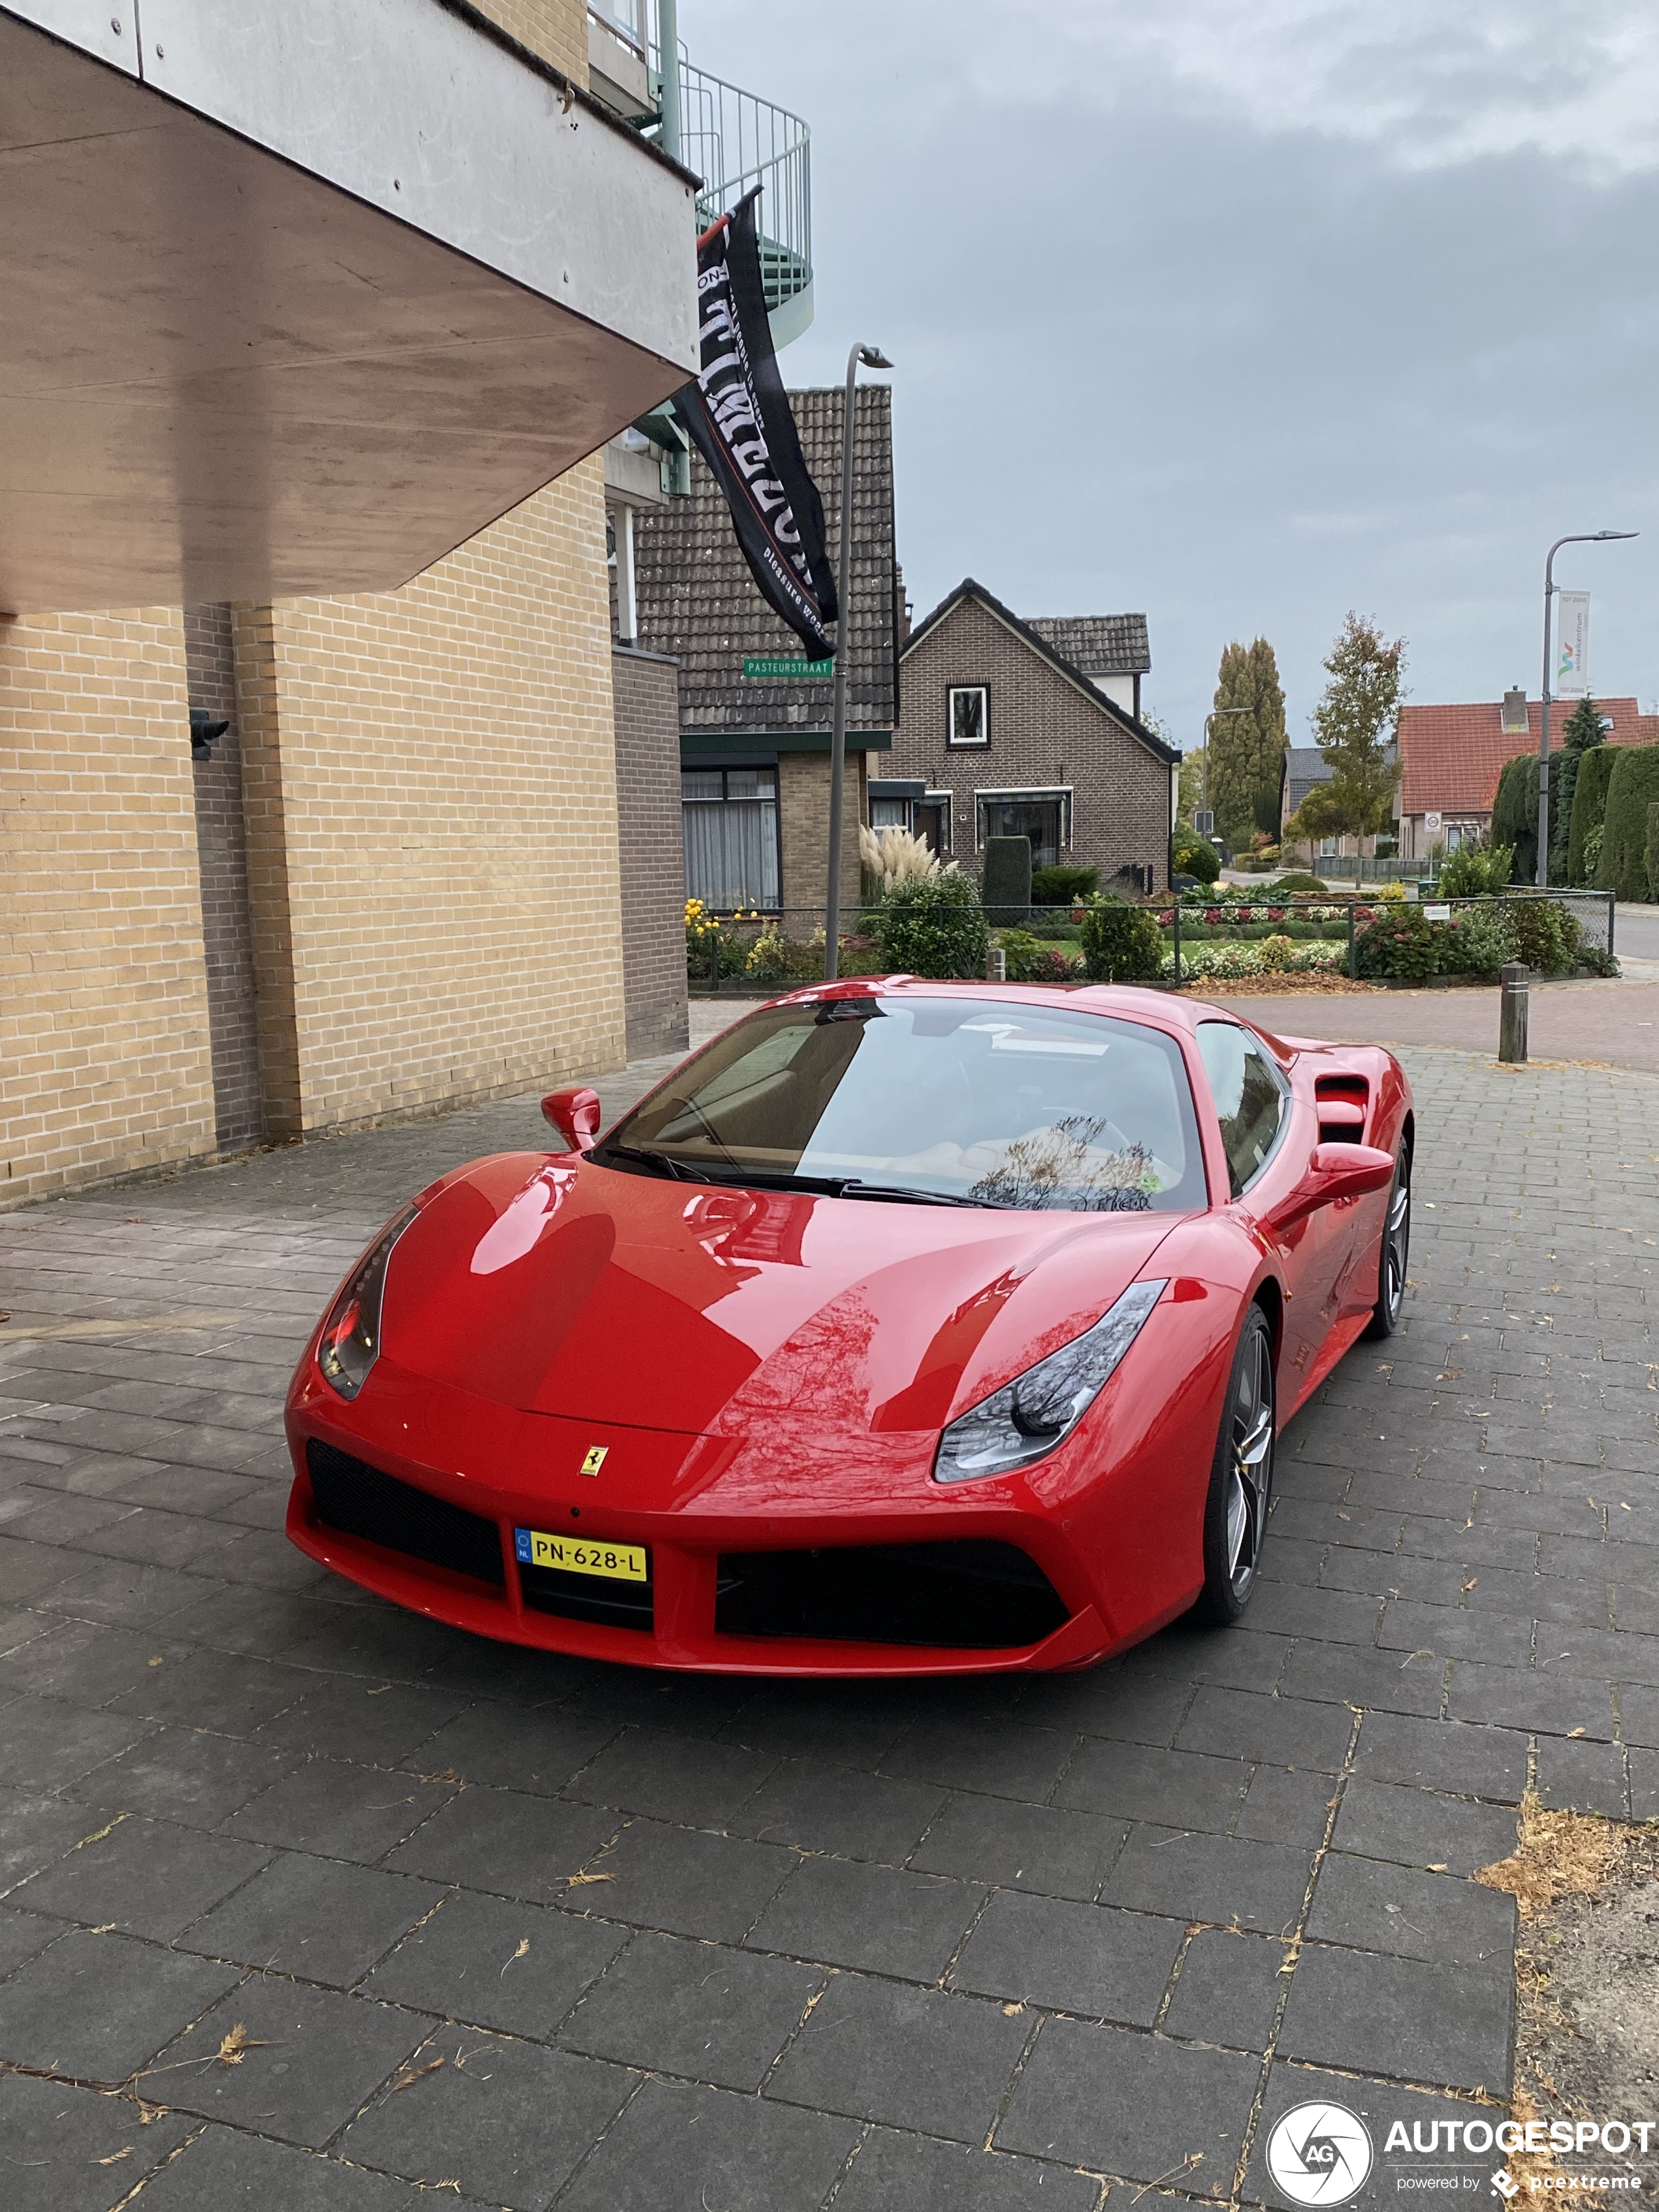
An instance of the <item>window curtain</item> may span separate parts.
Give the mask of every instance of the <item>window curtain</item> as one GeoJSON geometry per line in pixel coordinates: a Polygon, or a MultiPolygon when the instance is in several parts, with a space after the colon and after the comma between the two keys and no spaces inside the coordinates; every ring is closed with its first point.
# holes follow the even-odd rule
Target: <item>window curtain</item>
{"type": "Polygon", "coordinates": [[[720,802],[687,801],[683,805],[686,893],[713,908],[731,908],[741,904],[775,908],[779,895],[775,801],[738,800],[720,802]]]}

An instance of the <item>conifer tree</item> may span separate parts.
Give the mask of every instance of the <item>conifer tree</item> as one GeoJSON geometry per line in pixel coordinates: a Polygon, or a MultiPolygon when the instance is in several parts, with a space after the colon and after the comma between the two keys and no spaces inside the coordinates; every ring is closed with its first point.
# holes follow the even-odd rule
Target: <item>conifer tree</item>
{"type": "Polygon", "coordinates": [[[1231,846],[1246,845],[1256,829],[1278,836],[1283,761],[1286,747],[1285,700],[1272,645],[1259,636],[1249,647],[1231,641],[1222,653],[1212,705],[1222,711],[1212,725],[1209,789],[1217,830],[1231,846]]]}

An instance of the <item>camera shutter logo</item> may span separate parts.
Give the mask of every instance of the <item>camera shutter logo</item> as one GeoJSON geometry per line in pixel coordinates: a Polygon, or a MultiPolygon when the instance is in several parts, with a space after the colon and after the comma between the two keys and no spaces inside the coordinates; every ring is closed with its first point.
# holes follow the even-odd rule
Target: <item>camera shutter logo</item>
{"type": "Polygon", "coordinates": [[[1297,2106],[1279,2118],[1268,2138],[1266,2156],[1269,2173],[1282,2193],[1297,2206],[1339,2206],[1358,2195],[1370,2172],[1375,2154],[1369,2132],[1360,2118],[1343,2105],[1322,2100],[1297,2106]]]}

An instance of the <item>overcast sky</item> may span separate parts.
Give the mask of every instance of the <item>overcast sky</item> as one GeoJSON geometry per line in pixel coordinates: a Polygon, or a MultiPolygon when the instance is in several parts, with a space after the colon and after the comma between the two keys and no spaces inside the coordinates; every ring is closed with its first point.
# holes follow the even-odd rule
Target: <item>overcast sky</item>
{"type": "Polygon", "coordinates": [[[1659,699],[1659,474],[1654,450],[1659,406],[1659,13],[1648,0],[680,0],[680,32],[697,64],[803,114],[812,129],[817,323],[781,359],[792,384],[838,382],[853,339],[878,342],[893,359],[900,553],[918,617],[969,572],[1022,615],[1146,611],[1154,664],[1146,697],[1181,745],[1199,743],[1222,646],[1262,633],[1277,648],[1294,743],[1305,743],[1328,644],[1351,606],[1407,638],[1410,696],[1425,702],[1496,697],[1510,682],[1540,683],[1542,561],[1553,537],[1606,527],[1642,530],[1638,544],[1565,550],[1557,580],[1592,591],[1590,680],[1599,692],[1659,699]]]}

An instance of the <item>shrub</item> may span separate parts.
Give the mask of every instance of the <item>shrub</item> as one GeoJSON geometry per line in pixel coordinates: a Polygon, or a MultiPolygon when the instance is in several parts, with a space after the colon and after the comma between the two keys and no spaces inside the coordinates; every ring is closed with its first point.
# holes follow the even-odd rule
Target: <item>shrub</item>
{"type": "Polygon", "coordinates": [[[889,825],[878,833],[860,823],[858,834],[862,870],[873,896],[879,896],[896,881],[939,874],[941,865],[926,840],[897,825],[889,825]]]}
{"type": "Polygon", "coordinates": [[[1288,970],[1292,966],[1296,948],[1289,935],[1280,933],[1267,936],[1261,944],[1259,949],[1261,962],[1265,972],[1279,972],[1288,970]]]}
{"type": "Polygon", "coordinates": [[[1323,893],[1328,886],[1317,877],[1305,872],[1292,871],[1279,877],[1268,889],[1274,893],[1295,894],[1299,893],[1323,893]]]}
{"type": "Polygon", "coordinates": [[[1558,973],[1574,965],[1582,940],[1582,932],[1575,916],[1554,902],[1545,898],[1515,899],[1507,902],[1510,938],[1514,949],[1510,957],[1521,961],[1536,974],[1558,973]]]}
{"type": "Polygon", "coordinates": [[[1442,897],[1453,898],[1492,895],[1507,887],[1510,881],[1514,852],[1509,845],[1466,846],[1449,856],[1441,871],[1439,889],[1442,897]]]}
{"type": "Polygon", "coordinates": [[[1618,898],[1630,902],[1650,897],[1646,859],[1648,808],[1659,799],[1659,747],[1630,745],[1595,749],[1586,757],[1586,765],[1611,752],[1616,758],[1607,791],[1602,848],[1595,880],[1598,888],[1611,890],[1618,898]]]}
{"type": "Polygon", "coordinates": [[[1395,857],[1398,853],[1398,840],[1392,836],[1377,836],[1374,848],[1375,857],[1380,860],[1395,857]]]}
{"type": "Polygon", "coordinates": [[[1202,884],[1213,884],[1219,878],[1221,864],[1212,845],[1188,830],[1184,836],[1178,831],[1172,843],[1172,866],[1175,872],[1191,875],[1202,884]]]}
{"type": "Polygon", "coordinates": [[[1491,906],[1463,910],[1451,923],[1437,925],[1440,973],[1493,975],[1506,962],[1515,957],[1513,933],[1504,906],[1495,901],[1491,906]]]}
{"type": "Polygon", "coordinates": [[[1077,866],[1054,866],[1034,870],[1030,883],[1030,898],[1032,905],[1066,907],[1090,896],[1098,888],[1099,872],[1098,867],[1077,866]]]}
{"type": "Polygon", "coordinates": [[[1537,854],[1538,763],[1536,754],[1519,753],[1506,762],[1499,776],[1493,803],[1491,836],[1492,846],[1510,848],[1512,879],[1528,884],[1535,879],[1537,854]]]}
{"type": "Polygon", "coordinates": [[[1420,981],[1439,972],[1439,944],[1435,925],[1429,923],[1420,907],[1403,906],[1398,913],[1379,917],[1358,934],[1356,945],[1356,965],[1360,977],[1405,977],[1420,981]]]}
{"type": "Polygon", "coordinates": [[[1157,980],[1162,969],[1162,939],[1155,918],[1148,909],[1100,895],[1088,909],[1082,933],[1084,965],[1090,980],[1121,982],[1137,982],[1157,980]]]}
{"type": "Polygon", "coordinates": [[[1403,901],[1405,897],[1404,884],[1396,879],[1382,884],[1376,895],[1379,901],[1403,901]]]}
{"type": "Polygon", "coordinates": [[[1659,900],[1659,802],[1650,802],[1647,812],[1646,863],[1650,898],[1659,900]]]}
{"type": "Polygon", "coordinates": [[[1568,848],[1567,878],[1573,885],[1593,883],[1597,874],[1608,786],[1620,755],[1625,748],[1603,745],[1582,753],[1574,787],[1568,848]],[[1589,843],[1593,836],[1597,841],[1593,850],[1589,843]]]}
{"type": "Polygon", "coordinates": [[[982,881],[982,896],[986,914],[993,925],[1018,926],[1027,921],[1031,902],[1030,843],[1029,838],[992,836],[986,840],[982,881]]]}
{"type": "Polygon", "coordinates": [[[1571,817],[1577,782],[1583,752],[1571,747],[1552,757],[1550,780],[1550,856],[1549,881],[1552,885],[1567,884],[1571,817]]]}
{"type": "Polygon", "coordinates": [[[975,884],[952,866],[935,876],[899,881],[888,891],[877,916],[877,939],[883,973],[906,972],[932,978],[969,980],[983,976],[988,944],[987,925],[975,884]]]}
{"type": "Polygon", "coordinates": [[[745,965],[745,972],[757,981],[767,983],[780,983],[790,976],[793,948],[784,937],[776,921],[767,922],[748,952],[745,965]]]}

